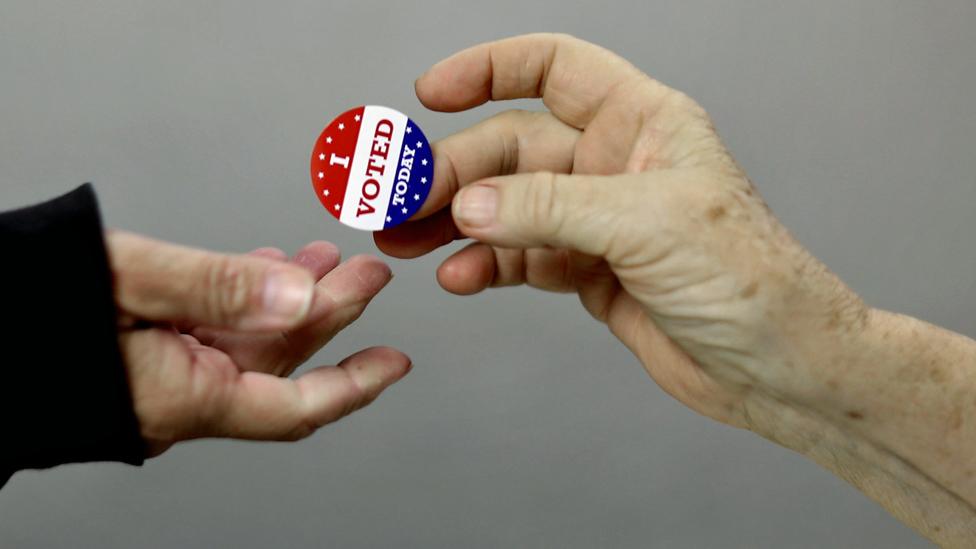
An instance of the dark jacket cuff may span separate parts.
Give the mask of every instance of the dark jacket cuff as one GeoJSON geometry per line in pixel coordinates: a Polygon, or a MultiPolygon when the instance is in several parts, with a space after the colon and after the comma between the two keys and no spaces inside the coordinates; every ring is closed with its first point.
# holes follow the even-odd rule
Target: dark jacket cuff
{"type": "Polygon", "coordinates": [[[145,455],[119,345],[112,277],[95,195],[91,185],[86,184],[65,195],[38,205],[0,214],[0,251],[4,259],[0,274],[0,285],[7,297],[0,324],[3,353],[0,357],[0,424],[3,434],[3,451],[0,460],[0,486],[12,472],[27,468],[44,468],[71,462],[114,461],[141,465],[145,455]]]}

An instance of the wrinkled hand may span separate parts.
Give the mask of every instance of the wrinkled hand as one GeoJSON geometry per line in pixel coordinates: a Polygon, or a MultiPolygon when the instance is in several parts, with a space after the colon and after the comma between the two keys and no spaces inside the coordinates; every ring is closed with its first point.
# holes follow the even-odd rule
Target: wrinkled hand
{"type": "Polygon", "coordinates": [[[902,520],[944,547],[970,547],[976,533],[976,471],[970,466],[976,422],[971,421],[976,341],[911,318],[870,308],[795,241],[773,215],[717,137],[705,112],[690,98],[655,81],[610,52],[567,36],[530,35],[473,47],[437,64],[416,82],[417,95],[426,106],[439,111],[461,111],[489,101],[540,96],[549,112],[504,112],[435,144],[435,181],[427,202],[412,222],[375,235],[380,249],[397,257],[416,257],[461,237],[477,241],[445,260],[437,271],[441,286],[454,293],[471,294],[492,286],[526,284],[546,290],[576,292],[586,309],[631,349],[662,388],[693,409],[718,420],[746,428],[805,455],[849,481],[902,520]]]}
{"type": "Polygon", "coordinates": [[[113,232],[107,236],[120,318],[120,340],[138,421],[151,455],[157,455],[177,441],[203,437],[222,437],[275,440],[297,440],[369,403],[411,369],[408,357],[390,348],[370,348],[348,357],[336,367],[318,367],[293,380],[286,377],[362,313],[368,302],[391,280],[390,270],[382,261],[366,256],[357,256],[341,264],[337,247],[325,242],[310,243],[289,260],[283,251],[266,247],[246,256],[224,255],[176,246],[127,233],[113,232]]]}
{"type": "Polygon", "coordinates": [[[445,290],[468,295],[490,287],[524,284],[550,291],[577,292],[585,308],[633,351],[660,386],[693,409],[726,423],[749,427],[755,399],[799,401],[821,397],[843,365],[833,353],[841,339],[856,335],[867,314],[860,300],[795,242],[773,215],[721,143],[703,109],[685,95],[656,82],[619,57],[592,44],[561,35],[529,35],[476,46],[436,64],[415,83],[422,104],[437,111],[462,111],[492,100],[540,97],[549,112],[507,111],[441,141],[435,147],[435,182],[427,202],[412,222],[375,235],[378,248],[395,257],[416,257],[459,238],[470,237],[477,241],[445,260],[436,274],[445,290]]]}

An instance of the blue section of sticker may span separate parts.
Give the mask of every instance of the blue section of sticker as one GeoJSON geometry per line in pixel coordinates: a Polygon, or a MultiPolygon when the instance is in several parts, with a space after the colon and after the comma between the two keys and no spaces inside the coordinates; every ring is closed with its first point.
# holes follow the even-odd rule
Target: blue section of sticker
{"type": "Polygon", "coordinates": [[[434,163],[430,145],[425,135],[416,123],[408,118],[404,133],[400,154],[384,225],[384,229],[399,225],[416,213],[427,199],[432,184],[434,163]]]}

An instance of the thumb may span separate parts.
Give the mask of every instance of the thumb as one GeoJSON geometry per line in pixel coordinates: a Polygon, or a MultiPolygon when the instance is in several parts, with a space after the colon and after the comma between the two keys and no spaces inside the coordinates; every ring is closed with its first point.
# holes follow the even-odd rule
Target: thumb
{"type": "Polygon", "coordinates": [[[128,233],[112,232],[106,236],[114,276],[117,303],[122,312],[144,320],[202,325],[212,327],[247,330],[284,330],[299,324],[308,314],[314,291],[314,281],[309,273],[301,267],[261,257],[221,254],[179,246],[128,233]]]}
{"type": "Polygon", "coordinates": [[[571,249],[591,255],[607,257],[617,227],[622,225],[622,216],[636,200],[639,190],[635,188],[633,179],[627,176],[606,176],[568,175],[539,172],[486,179],[461,189],[454,198],[452,208],[454,220],[461,232],[468,236],[491,245],[510,248],[554,247],[571,249]]]}

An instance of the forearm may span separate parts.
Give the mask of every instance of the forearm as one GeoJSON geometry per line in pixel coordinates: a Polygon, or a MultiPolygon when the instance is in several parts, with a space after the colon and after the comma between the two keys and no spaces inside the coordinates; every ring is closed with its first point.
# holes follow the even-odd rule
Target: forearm
{"type": "Polygon", "coordinates": [[[850,406],[835,408],[852,430],[897,454],[972,506],[976,507],[976,466],[971,462],[976,453],[976,341],[912,318],[876,310],[852,360],[852,368],[847,381],[836,388],[837,404],[850,406]]]}
{"type": "Polygon", "coordinates": [[[761,436],[804,455],[851,484],[883,507],[898,519],[944,547],[969,547],[976,536],[976,513],[968,503],[935,481],[914,465],[891,451],[811,410],[777,401],[756,399],[751,402],[748,427],[761,436]]]}
{"type": "Polygon", "coordinates": [[[754,399],[749,408],[749,427],[759,434],[805,455],[839,475],[888,509],[893,515],[944,546],[969,546],[976,537],[976,468],[972,460],[976,446],[976,342],[918,320],[881,311],[871,311],[862,334],[842,344],[844,362],[823,367],[810,381],[817,398],[798,404],[771,397],[754,399]]]}

